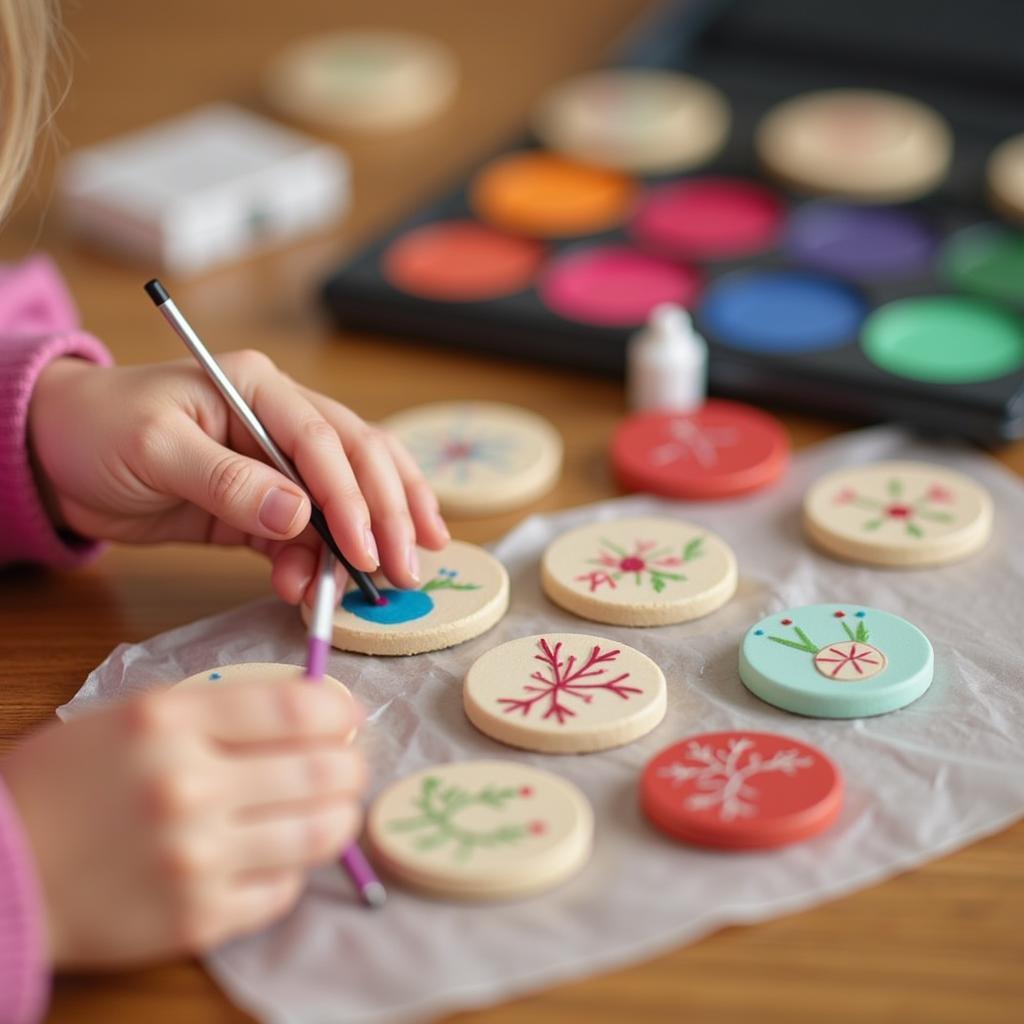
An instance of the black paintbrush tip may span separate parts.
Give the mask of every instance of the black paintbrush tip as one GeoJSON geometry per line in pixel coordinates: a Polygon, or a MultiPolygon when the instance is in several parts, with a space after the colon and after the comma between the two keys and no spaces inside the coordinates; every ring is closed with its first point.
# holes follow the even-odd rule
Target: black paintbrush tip
{"type": "Polygon", "coordinates": [[[145,290],[155,305],[160,306],[169,300],[170,296],[158,279],[153,279],[145,284],[145,290]]]}

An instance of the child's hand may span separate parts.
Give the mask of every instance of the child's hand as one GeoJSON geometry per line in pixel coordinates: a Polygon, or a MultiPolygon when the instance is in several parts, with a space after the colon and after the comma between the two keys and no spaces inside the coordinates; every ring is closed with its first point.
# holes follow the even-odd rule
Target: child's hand
{"type": "MultiPolygon", "coordinates": [[[[258,448],[199,367],[188,361],[108,369],[70,358],[55,361],[40,377],[30,407],[30,444],[51,513],[58,525],[85,537],[139,543],[175,540],[250,545],[274,560],[273,581],[278,594],[293,603],[301,599],[314,577],[320,540],[308,525],[311,504],[301,490],[263,460],[258,448]]],[[[380,563],[389,579],[400,588],[419,585],[415,543],[437,550],[449,539],[437,502],[414,462],[397,440],[367,424],[341,404],[296,384],[259,352],[237,352],[217,357],[224,369],[280,448],[294,463],[326,517],[340,549],[358,570],[373,571],[380,563]]]]}
{"type": "Polygon", "coordinates": [[[52,962],[61,967],[111,966],[207,949],[233,936],[260,927],[284,913],[300,895],[306,868],[336,858],[357,832],[361,815],[357,798],[367,779],[362,759],[344,743],[359,717],[351,702],[333,685],[313,686],[298,681],[185,687],[149,695],[37,732],[0,762],[0,772],[19,810],[32,847],[45,898],[52,962]]]}

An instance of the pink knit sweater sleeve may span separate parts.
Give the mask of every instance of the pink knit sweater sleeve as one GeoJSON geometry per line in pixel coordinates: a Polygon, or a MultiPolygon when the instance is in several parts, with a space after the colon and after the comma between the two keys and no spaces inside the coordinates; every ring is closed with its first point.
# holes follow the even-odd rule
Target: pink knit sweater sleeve
{"type": "MultiPolygon", "coordinates": [[[[96,553],[96,544],[60,534],[49,520],[36,487],[27,445],[28,407],[34,385],[45,366],[61,356],[80,357],[105,365],[112,359],[101,343],[79,329],[77,312],[56,269],[46,257],[36,257],[16,267],[0,268],[0,565],[23,561],[61,568],[77,565],[96,553]]],[[[44,1014],[49,982],[44,946],[43,907],[29,846],[10,796],[0,782],[0,1024],[32,1024],[44,1014]]]]}

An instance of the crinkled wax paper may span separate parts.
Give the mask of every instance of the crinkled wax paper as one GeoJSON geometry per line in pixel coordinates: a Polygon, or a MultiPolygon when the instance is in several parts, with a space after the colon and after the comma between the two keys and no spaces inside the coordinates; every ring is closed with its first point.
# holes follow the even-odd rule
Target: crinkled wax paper
{"type": "MultiPolygon", "coordinates": [[[[846,435],[800,454],[783,484],[766,493],[726,503],[667,503],[640,496],[528,519],[493,547],[512,576],[512,604],[506,619],[484,636],[451,650],[411,658],[377,659],[333,652],[328,671],[348,684],[371,712],[364,742],[378,787],[432,763],[483,757],[525,760],[572,779],[592,800],[597,824],[594,857],[579,876],[555,891],[517,903],[469,906],[422,898],[393,885],[386,909],[373,913],[357,905],[344,874],[332,868],[315,872],[303,899],[285,920],[210,955],[207,965],[232,998],[261,1020],[278,1024],[374,1024],[424,1020],[644,958],[730,924],[753,922],[805,908],[879,881],[1000,829],[1024,813],[1024,672],[1021,635],[1024,624],[1024,486],[990,459],[964,448],[921,444],[888,427],[846,435]],[[818,838],[775,852],[717,853],[677,844],[651,829],[637,809],[637,779],[645,762],[661,748],[694,732],[749,728],[785,733],[819,746],[839,762],[848,790],[839,824],[818,838]],[[478,654],[506,640],[547,630],[597,632],[645,651],[664,668],[670,691],[668,717],[653,733],[623,749],[581,756],[543,756],[507,749],[475,731],[461,709],[461,678],[478,654]],[[877,607],[904,616],[924,630],[936,649],[936,675],[930,691],[910,707],[882,717],[848,721],[805,720],[762,704],[742,687],[737,672],[737,645],[747,626],[771,611],[813,602],[840,602],[877,607]],[[737,595],[726,607],[699,622],[645,630],[586,624],[549,603],[539,589],[538,560],[545,545],[561,531],[589,521],[652,513],[678,515],[718,531],[736,550],[742,578],[737,595]],[[810,549],[800,536],[800,499],[809,483],[826,470],[887,458],[931,459],[969,473],[995,495],[996,523],[991,544],[965,562],[936,569],[896,571],[846,566],[810,549]]],[[[304,631],[294,610],[267,599],[113,651],[63,712],[76,714],[95,701],[178,680],[204,668],[241,661],[303,662],[304,631]]]]}

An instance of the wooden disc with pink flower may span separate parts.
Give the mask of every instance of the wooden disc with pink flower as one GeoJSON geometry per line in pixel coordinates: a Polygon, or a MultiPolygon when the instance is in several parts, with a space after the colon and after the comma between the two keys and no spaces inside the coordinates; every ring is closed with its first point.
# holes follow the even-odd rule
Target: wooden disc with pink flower
{"type": "Polygon", "coordinates": [[[714,533],[701,526],[665,516],[591,522],[561,535],[548,546],[542,558],[541,577],[544,591],[552,601],[577,616],[599,622],[628,626],[654,626],[688,621],[709,614],[731,599],[737,586],[737,563],[731,548],[714,533]]]}
{"type": "Polygon", "coordinates": [[[890,461],[838,470],[825,475],[811,487],[804,499],[804,527],[809,539],[826,552],[847,560],[871,565],[917,567],[936,565],[963,559],[986,544],[992,529],[992,502],[989,493],[966,475],[942,466],[919,462],[890,461]]]}
{"type": "Polygon", "coordinates": [[[437,764],[395,782],[377,797],[367,817],[367,834],[378,865],[394,878],[417,890],[461,900],[507,899],[541,892],[567,880],[584,866],[591,853],[594,815],[584,794],[568,780],[529,765],[498,759],[437,764]]]}

